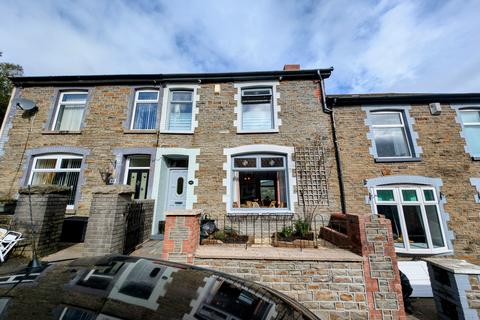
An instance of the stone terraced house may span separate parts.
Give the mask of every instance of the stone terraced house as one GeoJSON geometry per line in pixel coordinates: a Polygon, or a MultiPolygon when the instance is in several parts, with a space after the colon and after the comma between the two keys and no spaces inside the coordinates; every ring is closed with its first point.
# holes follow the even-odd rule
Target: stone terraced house
{"type": "Polygon", "coordinates": [[[283,71],[223,73],[32,77],[14,78],[13,97],[33,100],[38,108],[36,115],[27,118],[13,103],[9,107],[0,133],[0,193],[13,197],[21,186],[43,184],[59,184],[71,187],[68,210],[71,216],[89,216],[93,188],[107,183],[132,185],[135,189],[134,199],[155,199],[152,238],[158,234],[166,212],[177,208],[202,209],[210,216],[220,221],[226,216],[260,214],[296,215],[307,206],[326,218],[332,213],[382,214],[391,220],[396,250],[404,270],[409,274],[422,273],[423,264],[409,260],[432,255],[448,255],[480,263],[480,94],[423,94],[325,95],[324,82],[334,69],[300,70],[299,65],[286,65],[283,71]]]}

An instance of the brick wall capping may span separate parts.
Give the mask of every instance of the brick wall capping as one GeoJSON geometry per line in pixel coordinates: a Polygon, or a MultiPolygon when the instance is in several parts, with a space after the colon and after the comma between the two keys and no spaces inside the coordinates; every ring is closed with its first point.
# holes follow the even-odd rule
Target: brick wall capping
{"type": "Polygon", "coordinates": [[[253,260],[278,260],[293,261],[291,259],[303,261],[319,261],[342,262],[359,262],[364,261],[362,257],[346,250],[325,248],[319,249],[310,249],[306,248],[301,250],[297,248],[257,247],[249,247],[248,249],[240,248],[236,248],[232,251],[232,247],[223,245],[205,245],[197,248],[195,254],[195,258],[202,259],[230,259],[253,260]]]}
{"type": "Polygon", "coordinates": [[[167,216],[196,216],[201,215],[205,212],[201,209],[176,209],[171,211],[165,212],[166,217],[167,216]]]}
{"type": "Polygon", "coordinates": [[[423,260],[435,266],[449,271],[456,274],[473,274],[480,275],[480,266],[472,264],[464,260],[456,259],[434,258],[424,258],[423,260]]]}
{"type": "Polygon", "coordinates": [[[70,188],[56,185],[39,185],[37,186],[32,186],[31,185],[30,192],[28,187],[23,187],[19,189],[18,193],[21,194],[28,194],[29,192],[32,194],[67,194],[70,192],[70,188]]]}
{"type": "Polygon", "coordinates": [[[134,190],[132,186],[126,185],[106,185],[102,186],[99,186],[92,188],[92,193],[101,194],[130,194],[134,193],[134,190]]]}

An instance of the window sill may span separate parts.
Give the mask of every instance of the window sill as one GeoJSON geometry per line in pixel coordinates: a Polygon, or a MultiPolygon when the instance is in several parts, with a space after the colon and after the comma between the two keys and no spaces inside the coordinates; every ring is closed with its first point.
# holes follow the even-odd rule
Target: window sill
{"type": "Polygon", "coordinates": [[[422,159],[419,157],[414,157],[412,158],[375,158],[375,162],[378,163],[389,163],[406,162],[420,162],[422,159]]]}
{"type": "Polygon", "coordinates": [[[265,215],[270,215],[281,216],[292,217],[294,213],[290,211],[284,211],[266,210],[258,211],[250,210],[252,211],[247,210],[245,211],[240,211],[242,212],[236,211],[231,211],[226,214],[229,216],[250,216],[254,215],[258,216],[265,215]]]}
{"type": "Polygon", "coordinates": [[[41,134],[46,135],[79,135],[83,133],[80,131],[51,131],[45,130],[41,132],[43,133],[41,134]]]}
{"type": "Polygon", "coordinates": [[[157,130],[155,129],[124,129],[124,134],[156,134],[157,132],[157,130]]]}
{"type": "Polygon", "coordinates": [[[277,129],[270,129],[268,130],[254,130],[250,131],[241,130],[237,130],[237,134],[257,134],[274,133],[279,133],[279,130],[277,129]]]}
{"type": "Polygon", "coordinates": [[[412,256],[425,255],[438,255],[453,254],[453,250],[447,249],[437,249],[429,250],[431,249],[426,249],[408,250],[399,248],[395,248],[395,253],[407,256],[408,255],[412,256]]]}
{"type": "Polygon", "coordinates": [[[193,135],[194,133],[194,131],[177,131],[165,130],[161,130],[160,133],[163,134],[176,134],[189,135],[193,135]]]}

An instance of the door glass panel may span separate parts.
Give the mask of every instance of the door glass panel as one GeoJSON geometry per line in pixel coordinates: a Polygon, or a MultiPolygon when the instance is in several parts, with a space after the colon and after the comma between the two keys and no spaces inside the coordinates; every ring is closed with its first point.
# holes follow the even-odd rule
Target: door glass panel
{"type": "Polygon", "coordinates": [[[150,157],[131,157],[130,160],[129,166],[132,167],[150,167],[150,157]]]}
{"type": "Polygon", "coordinates": [[[179,177],[177,180],[177,186],[176,191],[178,196],[179,195],[183,194],[184,183],[184,179],[183,177],[179,177]]]}
{"type": "Polygon", "coordinates": [[[436,248],[440,247],[444,247],[444,243],[442,235],[440,223],[439,219],[436,205],[426,205],[425,207],[428,223],[430,230],[433,246],[436,248]]]}
{"type": "Polygon", "coordinates": [[[380,201],[394,201],[394,195],[393,190],[377,190],[377,200],[380,201]]]}
{"type": "MultiPolygon", "coordinates": [[[[402,232],[401,227],[398,211],[397,205],[377,205],[377,213],[383,215],[391,221],[393,235],[393,239],[395,244],[395,247],[400,248],[404,248],[405,246],[402,232]]],[[[390,190],[383,190],[386,191],[392,191],[390,190]]]]}
{"type": "Polygon", "coordinates": [[[413,249],[427,249],[428,247],[427,239],[424,225],[422,219],[421,210],[420,206],[403,206],[405,221],[410,247],[413,249]]]}
{"type": "Polygon", "coordinates": [[[415,190],[407,190],[403,189],[402,191],[401,189],[403,200],[404,201],[418,201],[417,191],[415,190]]]}

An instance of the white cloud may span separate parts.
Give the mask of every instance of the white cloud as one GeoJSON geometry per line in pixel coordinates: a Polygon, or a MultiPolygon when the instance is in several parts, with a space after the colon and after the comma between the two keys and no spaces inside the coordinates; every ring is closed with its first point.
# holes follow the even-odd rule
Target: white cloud
{"type": "Polygon", "coordinates": [[[401,91],[424,92],[453,92],[480,91],[480,19],[476,18],[480,10],[480,0],[425,1],[350,1],[346,0],[326,1],[288,1],[284,0],[242,1],[100,1],[91,0],[79,1],[25,1],[3,0],[0,4],[0,51],[4,52],[3,59],[23,65],[27,75],[200,72],[280,69],[286,63],[301,63],[303,67],[314,68],[336,66],[333,75],[327,82],[329,92],[384,92],[401,91]]]}

